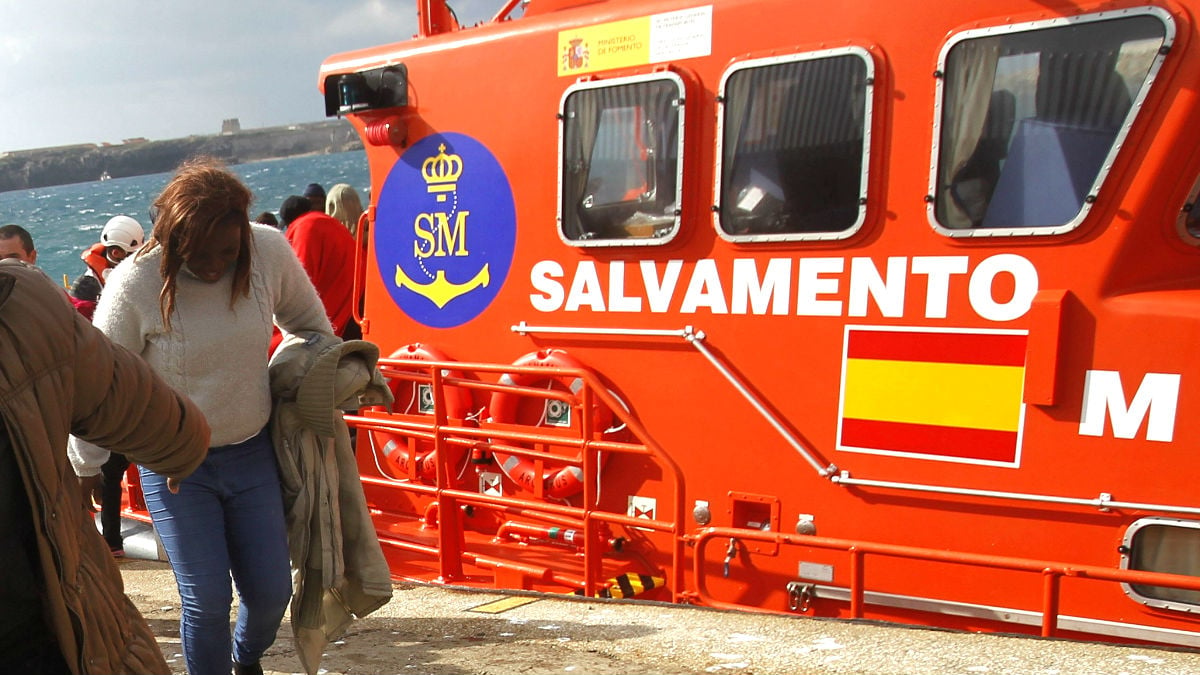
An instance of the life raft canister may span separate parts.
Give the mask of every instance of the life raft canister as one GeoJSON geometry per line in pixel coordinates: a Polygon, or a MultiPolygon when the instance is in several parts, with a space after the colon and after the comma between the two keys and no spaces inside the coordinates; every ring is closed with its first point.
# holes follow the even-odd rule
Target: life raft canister
{"type": "MultiPolygon", "coordinates": [[[[373,447],[382,449],[385,462],[395,478],[410,478],[410,462],[415,461],[417,478],[429,482],[436,480],[436,450],[433,441],[409,437],[386,431],[372,430],[373,447]]],[[[432,384],[400,378],[388,378],[388,385],[395,399],[392,408],[394,414],[413,415],[433,415],[435,399],[432,384]]],[[[468,389],[446,386],[444,392],[447,419],[464,419],[471,410],[471,395],[468,389]]],[[[449,357],[434,347],[418,343],[403,346],[388,358],[416,361],[451,361],[449,357]]],[[[407,368],[401,366],[391,366],[392,370],[415,372],[424,370],[418,366],[407,368]]],[[[443,370],[443,376],[461,377],[461,373],[443,370]]]]}
{"type": "MultiPolygon", "coordinates": [[[[569,427],[573,425],[571,406],[560,400],[535,398],[504,391],[494,391],[490,397],[488,421],[542,427],[569,427]]],[[[566,375],[553,375],[534,373],[504,373],[499,380],[499,384],[552,389],[578,395],[584,386],[582,378],[566,375]]],[[[570,497],[582,491],[583,472],[579,466],[568,465],[563,467],[546,466],[540,477],[546,496],[557,498],[570,497]]],[[[538,478],[533,459],[493,451],[494,459],[507,477],[525,489],[535,492],[535,482],[538,478]]],[[[586,369],[582,363],[561,349],[543,349],[525,355],[516,360],[512,365],[558,368],[586,369]]],[[[592,427],[598,434],[610,431],[614,417],[613,412],[605,406],[595,402],[592,412],[592,427]]]]}

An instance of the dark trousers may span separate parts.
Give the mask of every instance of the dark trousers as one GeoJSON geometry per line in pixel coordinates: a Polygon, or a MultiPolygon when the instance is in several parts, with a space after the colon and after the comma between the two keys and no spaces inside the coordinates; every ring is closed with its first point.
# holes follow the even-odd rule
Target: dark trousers
{"type": "Polygon", "coordinates": [[[64,659],[57,642],[49,640],[40,641],[17,654],[0,654],[0,669],[5,673],[24,673],[44,675],[70,675],[72,671],[64,659]]]}
{"type": "Polygon", "coordinates": [[[121,531],[122,480],[130,462],[124,456],[118,453],[111,453],[109,459],[101,468],[103,478],[102,489],[101,528],[103,536],[111,549],[123,549],[123,539],[121,531]]]}

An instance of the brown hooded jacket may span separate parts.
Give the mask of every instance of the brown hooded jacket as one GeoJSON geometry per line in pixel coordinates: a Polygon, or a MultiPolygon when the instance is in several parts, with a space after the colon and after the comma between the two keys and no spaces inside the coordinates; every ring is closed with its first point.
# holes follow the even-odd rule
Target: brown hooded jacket
{"type": "Polygon", "coordinates": [[[7,431],[32,512],[44,589],[44,612],[68,665],[74,673],[170,673],[144,619],[124,594],[121,576],[89,513],[82,506],[79,487],[66,453],[68,432],[98,444],[168,477],[183,478],[196,469],[206,456],[210,428],[196,406],[165,384],[140,358],[111,343],[72,307],[65,293],[37,269],[15,261],[0,261],[0,422],[7,431]]]}

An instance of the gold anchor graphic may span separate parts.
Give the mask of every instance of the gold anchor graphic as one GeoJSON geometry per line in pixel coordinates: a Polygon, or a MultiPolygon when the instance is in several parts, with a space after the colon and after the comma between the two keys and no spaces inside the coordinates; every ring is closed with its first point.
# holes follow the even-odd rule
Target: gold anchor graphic
{"type": "Polygon", "coordinates": [[[396,268],[395,282],[398,287],[406,287],[431,301],[440,309],[445,307],[450,301],[479,287],[487,287],[490,281],[489,264],[484,264],[481,270],[469,281],[459,284],[452,283],[447,280],[444,270],[438,270],[433,281],[423,284],[413,281],[397,264],[396,268]]]}

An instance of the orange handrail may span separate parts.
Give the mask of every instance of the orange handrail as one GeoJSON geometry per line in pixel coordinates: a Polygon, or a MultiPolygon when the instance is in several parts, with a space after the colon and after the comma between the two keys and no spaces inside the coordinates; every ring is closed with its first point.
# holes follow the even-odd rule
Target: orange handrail
{"type": "Polygon", "coordinates": [[[365,334],[368,328],[361,311],[363,294],[365,294],[366,252],[366,235],[375,207],[372,205],[359,216],[355,234],[355,247],[354,268],[352,280],[352,316],[365,334]]]}
{"type": "Polygon", "coordinates": [[[447,5],[446,0],[417,0],[418,20],[418,37],[428,37],[457,30],[458,24],[447,5]]]}
{"type": "Polygon", "coordinates": [[[583,532],[584,575],[581,590],[593,596],[602,586],[602,556],[612,548],[601,530],[603,524],[636,527],[672,535],[671,569],[664,573],[675,602],[684,598],[684,489],[681,469],[652,438],[628,408],[589,371],[581,368],[526,366],[445,361],[422,361],[380,358],[379,367],[384,376],[431,384],[434,397],[434,415],[427,420],[398,419],[383,412],[344,416],[348,424],[361,429],[400,432],[434,442],[437,460],[436,485],[425,485],[415,481],[393,481],[364,477],[364,482],[436,497],[439,505],[438,546],[404,545],[405,549],[438,556],[443,579],[462,578],[462,565],[486,560],[487,565],[516,570],[527,566],[480,557],[463,549],[458,504],[501,508],[531,514],[545,514],[548,520],[575,522],[583,532]],[[582,507],[470,492],[451,487],[450,453],[444,451],[451,446],[475,448],[483,443],[504,453],[544,461],[549,459],[579,465],[584,473],[582,507]],[[523,431],[520,424],[490,424],[483,428],[468,427],[447,418],[444,388],[449,386],[563,401],[569,405],[589,409],[595,399],[608,408],[638,442],[623,442],[594,439],[602,430],[593,429],[591,415],[582,415],[578,435],[523,431]],[[670,520],[649,520],[597,509],[596,478],[600,469],[597,455],[599,451],[651,456],[671,481],[670,520]],[[585,386],[575,393],[474,380],[479,373],[506,374],[531,374],[552,378],[578,378],[585,386]],[[579,454],[571,458],[525,447],[521,444],[574,448],[579,454]],[[448,375],[451,371],[465,374],[461,378],[448,375]]]}
{"type": "Polygon", "coordinates": [[[494,23],[498,23],[508,18],[511,13],[523,0],[508,0],[505,4],[494,16],[490,21],[494,23]]]}
{"type": "Polygon", "coordinates": [[[1084,578],[1131,584],[1161,586],[1200,591],[1200,578],[1193,576],[1103,567],[915,547],[744,529],[710,527],[687,539],[695,545],[694,570],[698,599],[705,605],[723,609],[770,611],[764,608],[717,600],[708,590],[704,551],[707,544],[714,539],[732,539],[756,541],[846,552],[850,558],[850,618],[863,619],[867,555],[958,564],[1038,574],[1042,576],[1041,636],[1053,637],[1057,628],[1060,582],[1063,577],[1084,578]]]}

